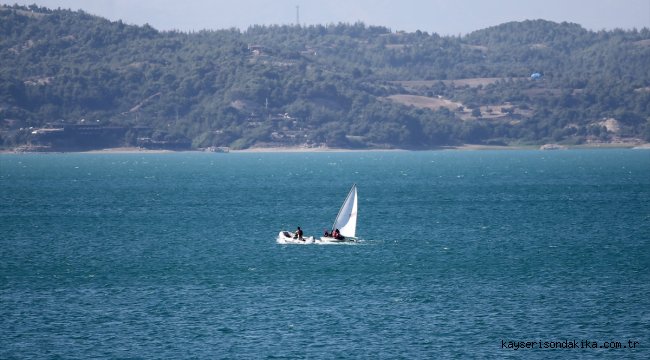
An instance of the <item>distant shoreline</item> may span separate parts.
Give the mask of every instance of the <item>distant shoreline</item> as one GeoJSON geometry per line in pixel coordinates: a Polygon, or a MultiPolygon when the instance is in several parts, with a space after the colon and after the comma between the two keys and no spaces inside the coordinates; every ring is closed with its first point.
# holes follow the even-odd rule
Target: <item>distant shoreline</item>
{"type": "MultiPolygon", "coordinates": [[[[427,149],[354,149],[319,147],[313,147],[313,148],[298,146],[293,147],[289,146],[283,147],[256,147],[238,150],[230,150],[229,153],[307,153],[328,152],[332,153],[337,152],[391,152],[422,151],[448,151],[452,150],[467,151],[500,150],[498,151],[531,150],[547,151],[556,150],[595,149],[650,149],[650,143],[604,143],[600,144],[568,145],[558,145],[552,144],[550,148],[544,149],[538,145],[524,145],[508,146],[468,144],[459,146],[450,146],[427,149]]],[[[104,149],[73,151],[20,151],[13,149],[0,149],[0,154],[34,154],[73,153],[96,154],[166,154],[187,152],[188,153],[196,153],[207,152],[202,150],[161,150],[144,149],[136,147],[118,147],[104,149]]]]}

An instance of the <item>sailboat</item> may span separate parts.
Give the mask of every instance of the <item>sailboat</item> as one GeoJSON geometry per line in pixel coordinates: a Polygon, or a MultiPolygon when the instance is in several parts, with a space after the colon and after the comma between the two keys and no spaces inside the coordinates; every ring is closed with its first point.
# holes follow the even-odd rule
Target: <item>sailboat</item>
{"type": "Polygon", "coordinates": [[[281,244],[302,244],[352,242],[356,241],[357,206],[357,189],[356,184],[353,184],[334,221],[332,228],[332,232],[338,229],[340,237],[333,237],[329,231],[330,236],[325,236],[315,240],[313,236],[305,237],[301,240],[296,238],[294,234],[288,231],[280,231],[277,238],[277,242],[281,244]]]}
{"type": "Polygon", "coordinates": [[[331,242],[356,241],[357,206],[358,197],[356,184],[353,184],[334,221],[330,235],[331,236],[324,236],[320,238],[321,242],[331,242]],[[334,234],[336,230],[339,234],[334,234]]]}

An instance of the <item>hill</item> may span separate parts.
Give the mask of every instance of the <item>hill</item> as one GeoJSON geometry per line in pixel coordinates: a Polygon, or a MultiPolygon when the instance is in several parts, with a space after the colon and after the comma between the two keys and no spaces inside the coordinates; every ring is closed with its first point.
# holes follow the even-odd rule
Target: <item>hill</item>
{"type": "Polygon", "coordinates": [[[578,25],[540,20],[507,23],[459,37],[444,37],[424,32],[405,33],[360,23],[319,26],[254,26],[244,31],[161,32],[149,26],[132,26],[79,12],[32,7],[0,6],[0,147],[30,146],[45,149],[74,149],[117,146],[177,148],[276,146],[325,146],[349,148],[400,148],[421,149],[462,144],[540,144],[549,142],[571,144],[620,141],[637,142],[650,140],[650,46],[650,29],[589,32],[578,25]]]}

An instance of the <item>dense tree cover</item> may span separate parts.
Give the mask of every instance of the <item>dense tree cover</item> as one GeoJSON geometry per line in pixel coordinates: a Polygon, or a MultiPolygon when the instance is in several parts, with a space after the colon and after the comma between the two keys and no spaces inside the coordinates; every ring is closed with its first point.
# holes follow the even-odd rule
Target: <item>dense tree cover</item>
{"type": "Polygon", "coordinates": [[[158,31],[150,26],[135,26],[113,22],[78,11],[17,6],[0,8],[0,144],[11,147],[30,141],[28,129],[89,121],[128,128],[123,144],[134,145],[140,135],[160,139],[190,139],[194,147],[219,146],[245,147],[276,144],[324,144],[334,147],[379,147],[428,148],[465,143],[490,144],[605,141],[621,138],[650,138],[650,29],[589,32],[576,24],[556,23],[540,20],[507,23],[459,37],[444,37],[424,32],[404,33],[360,23],[310,26],[254,26],[242,32],[236,29],[187,33],[158,31]],[[396,94],[418,95],[432,101],[450,100],[462,106],[414,106],[387,98],[396,94]],[[478,84],[453,83],[452,80],[479,78],[478,84]],[[537,80],[529,77],[535,71],[541,75],[537,80]]]}

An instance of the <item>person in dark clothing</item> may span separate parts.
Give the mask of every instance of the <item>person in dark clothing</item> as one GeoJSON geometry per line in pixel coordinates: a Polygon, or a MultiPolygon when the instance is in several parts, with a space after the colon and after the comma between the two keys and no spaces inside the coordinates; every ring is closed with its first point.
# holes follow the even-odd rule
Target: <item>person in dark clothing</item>
{"type": "Polygon", "coordinates": [[[294,235],[294,239],[298,238],[296,239],[303,240],[304,242],[303,236],[303,232],[299,226],[298,226],[296,231],[294,235]]]}

